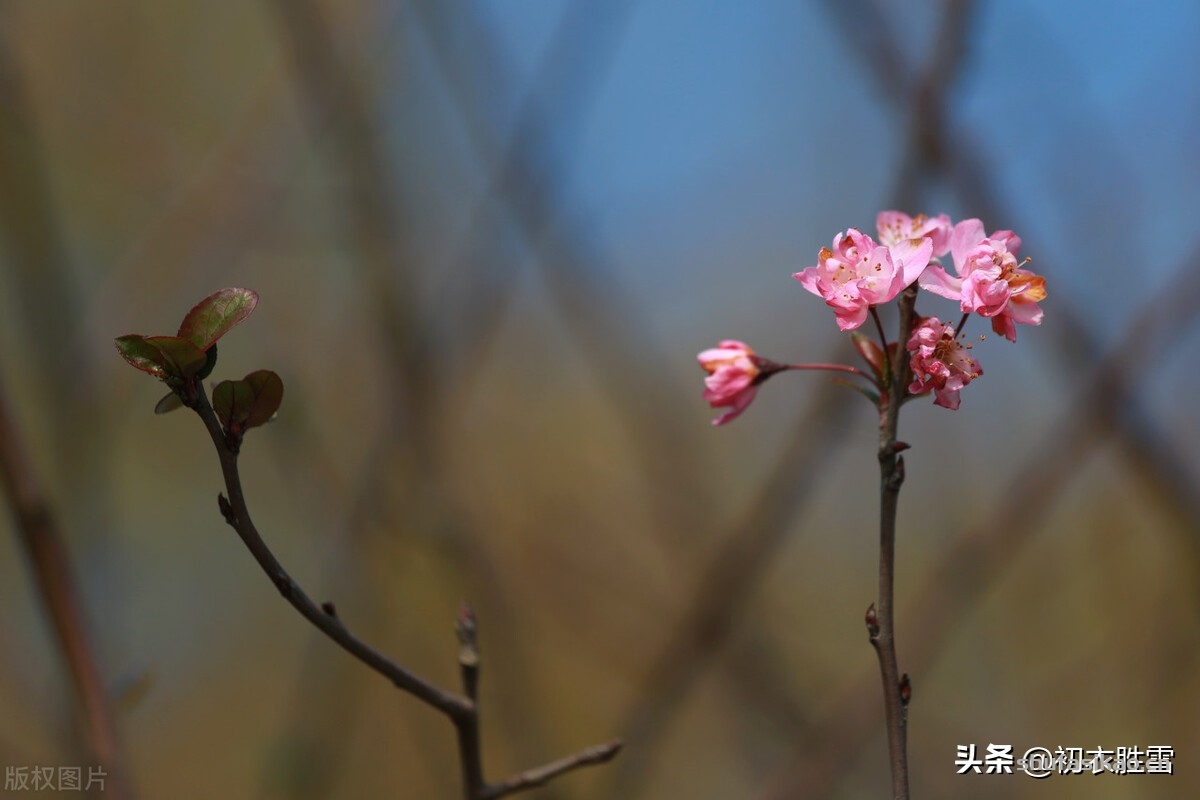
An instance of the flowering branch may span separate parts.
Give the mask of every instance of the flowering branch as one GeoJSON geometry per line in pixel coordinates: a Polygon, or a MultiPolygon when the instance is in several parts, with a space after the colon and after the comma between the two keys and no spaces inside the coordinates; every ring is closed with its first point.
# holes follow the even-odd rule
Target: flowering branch
{"type": "Polygon", "coordinates": [[[856,349],[871,371],[831,364],[785,365],[758,355],[742,342],[727,340],[698,356],[707,374],[704,396],[714,407],[732,407],[713,422],[722,425],[739,416],[755,398],[759,386],[770,376],[790,368],[848,372],[872,381],[874,392],[857,388],[875,404],[879,418],[880,512],[879,592],[864,616],[870,640],[877,653],[883,688],[893,795],[898,800],[908,799],[908,771],[906,751],[907,708],[913,693],[908,675],[899,673],[894,626],[895,542],[899,492],[906,474],[901,452],[910,446],[897,438],[900,407],[908,400],[933,393],[934,404],[954,411],[959,407],[961,390],[984,373],[968,345],[959,338],[971,313],[989,319],[994,332],[1015,343],[1017,324],[1040,325],[1043,314],[1038,303],[1046,297],[1045,281],[1016,260],[1021,240],[1009,230],[986,235],[981,220],[969,219],[954,225],[946,215],[912,217],[890,210],[877,215],[879,242],[853,228],[837,235],[829,248],[820,249],[818,264],[793,274],[805,289],[822,298],[834,312],[839,329],[850,332],[856,349]],[[957,325],[943,323],[936,317],[917,314],[918,287],[958,303],[963,316],[957,325]],[[877,307],[896,299],[899,313],[898,340],[889,343],[877,307]],[[870,317],[879,336],[878,344],[856,330],[870,317]],[[947,272],[940,259],[951,257],[954,273],[947,272]]]}

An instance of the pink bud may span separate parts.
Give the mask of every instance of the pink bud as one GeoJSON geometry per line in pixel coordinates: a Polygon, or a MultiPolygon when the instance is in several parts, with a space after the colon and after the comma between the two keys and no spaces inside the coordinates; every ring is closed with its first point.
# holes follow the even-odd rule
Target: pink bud
{"type": "Polygon", "coordinates": [[[757,392],[757,385],[764,376],[759,364],[760,360],[749,346],[737,340],[723,340],[717,347],[703,351],[697,357],[702,368],[709,373],[705,380],[706,388],[702,396],[714,408],[729,406],[729,410],[714,419],[713,425],[723,425],[733,420],[749,406],[757,392]]]}

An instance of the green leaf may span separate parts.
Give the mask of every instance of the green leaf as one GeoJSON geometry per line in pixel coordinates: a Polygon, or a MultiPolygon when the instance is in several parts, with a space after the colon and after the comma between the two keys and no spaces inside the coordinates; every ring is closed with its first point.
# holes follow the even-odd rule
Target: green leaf
{"type": "Polygon", "coordinates": [[[159,336],[147,337],[135,334],[118,337],[115,341],[118,351],[126,361],[136,368],[165,380],[171,378],[186,379],[194,376],[205,366],[207,355],[190,341],[176,337],[159,336]]]}
{"type": "Polygon", "coordinates": [[[244,422],[246,428],[257,427],[269,422],[281,405],[283,394],[283,382],[277,374],[269,370],[259,370],[248,374],[243,381],[251,388],[254,398],[251,410],[244,422]]]}
{"type": "Polygon", "coordinates": [[[145,341],[154,346],[163,354],[163,365],[169,375],[185,378],[190,378],[195,376],[203,369],[207,362],[207,356],[204,351],[189,340],[184,338],[167,336],[146,337],[145,341]]]}
{"type": "Polygon", "coordinates": [[[161,378],[166,378],[166,359],[160,349],[147,341],[146,337],[138,334],[131,334],[116,338],[115,343],[117,349],[121,356],[131,365],[140,370],[161,378]]]}
{"type": "Polygon", "coordinates": [[[178,336],[189,340],[201,350],[205,351],[222,336],[250,315],[258,303],[258,294],[252,290],[241,288],[226,288],[213,293],[196,304],[185,317],[179,329],[178,336]]]}

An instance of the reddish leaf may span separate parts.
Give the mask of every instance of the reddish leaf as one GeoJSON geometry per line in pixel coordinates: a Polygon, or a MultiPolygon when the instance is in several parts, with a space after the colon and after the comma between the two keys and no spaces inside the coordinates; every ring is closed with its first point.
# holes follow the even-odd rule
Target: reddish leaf
{"type": "Polygon", "coordinates": [[[189,340],[203,351],[207,350],[217,340],[251,314],[258,303],[258,294],[252,290],[241,288],[226,288],[213,293],[196,304],[185,317],[179,329],[178,336],[189,340]]]}
{"type": "Polygon", "coordinates": [[[881,379],[885,370],[883,349],[867,336],[857,331],[852,331],[851,336],[854,347],[859,354],[871,368],[877,379],[881,379]]]}
{"type": "Polygon", "coordinates": [[[254,399],[253,391],[249,385],[243,381],[232,381],[226,380],[219,383],[214,387],[212,395],[212,406],[223,427],[228,430],[235,427],[240,429],[252,410],[254,399]]]}
{"type": "Polygon", "coordinates": [[[238,381],[223,381],[214,388],[212,398],[213,408],[222,424],[227,430],[234,429],[240,432],[265,424],[271,419],[281,404],[283,393],[283,384],[278,375],[270,370],[259,370],[238,381]]]}
{"type": "Polygon", "coordinates": [[[249,386],[254,396],[251,410],[244,421],[244,426],[248,428],[260,426],[269,421],[280,407],[283,395],[283,382],[277,374],[269,370],[258,370],[247,375],[243,382],[249,386]]]}

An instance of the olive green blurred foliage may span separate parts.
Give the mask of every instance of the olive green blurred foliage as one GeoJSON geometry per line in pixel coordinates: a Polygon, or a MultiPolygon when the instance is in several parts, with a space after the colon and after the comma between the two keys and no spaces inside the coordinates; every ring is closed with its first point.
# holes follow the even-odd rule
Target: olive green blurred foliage
{"type": "MultiPolygon", "coordinates": [[[[711,429],[693,353],[722,337],[742,336],[777,358],[822,360],[842,346],[825,308],[790,285],[798,240],[808,257],[835,231],[814,225],[788,243],[689,226],[691,242],[660,275],[662,241],[604,270],[603,239],[565,205],[555,175],[511,149],[520,82],[502,85],[501,113],[468,103],[486,53],[449,47],[469,79],[434,65],[438,38],[485,25],[460,8],[321,3],[316,33],[296,3],[10,3],[0,10],[3,229],[0,268],[0,370],[67,539],[142,798],[457,797],[453,729],[324,641],[284,604],[218,515],[219,465],[193,414],[153,415],[162,387],[125,366],[110,344],[119,334],[169,332],[196,300],[222,286],[250,286],[262,297],[255,315],[224,337],[212,382],[270,368],[288,387],[277,421],[249,433],[241,451],[247,496],[259,528],[298,581],[380,649],[441,684],[457,689],[453,619],[460,599],[471,600],[481,622],[485,759],[492,778],[619,735],[631,740],[616,764],[570,775],[538,797],[752,798],[787,782],[851,687],[867,686],[868,732],[837,763],[829,797],[881,797],[887,771],[874,662],[860,619],[874,593],[876,481],[874,410],[850,391],[837,396],[850,413],[803,418],[824,379],[783,375],[733,427],[711,429]],[[754,540],[752,580],[733,597],[729,538],[765,501],[758,493],[791,443],[824,437],[812,462],[770,500],[779,536],[754,540]],[[708,601],[715,621],[678,640],[708,601]]],[[[987,378],[971,385],[957,414],[917,404],[904,412],[908,480],[901,500],[897,623],[901,665],[919,660],[909,732],[916,797],[1187,797],[1200,788],[1190,756],[1198,750],[1196,517],[1102,425],[1052,486],[1049,505],[948,583],[940,583],[951,542],[1031,498],[1010,493],[1017,475],[1053,454],[1057,435],[1078,408],[1077,374],[1056,361],[1055,265],[1038,262],[1051,287],[1044,326],[986,346],[987,378]],[[1174,778],[955,776],[957,743],[1059,746],[1173,745],[1180,757],[1174,778]],[[954,621],[920,642],[921,621],[905,609],[927,596],[954,621]]],[[[9,517],[0,515],[0,765],[73,764],[78,755],[68,685],[9,517]]],[[[1179,403],[1137,412],[1184,452],[1198,444],[1179,403]]],[[[713,173],[704,194],[717,196],[724,178],[713,173]]]]}

